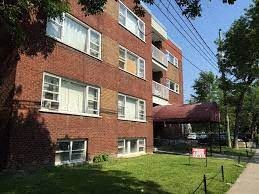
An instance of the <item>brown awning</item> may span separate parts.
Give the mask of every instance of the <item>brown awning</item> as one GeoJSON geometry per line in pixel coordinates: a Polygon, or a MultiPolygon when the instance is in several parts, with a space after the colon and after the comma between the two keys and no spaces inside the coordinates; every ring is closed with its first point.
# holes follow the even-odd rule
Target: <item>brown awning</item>
{"type": "Polygon", "coordinates": [[[159,122],[180,123],[209,123],[209,122],[213,123],[220,122],[220,114],[218,105],[215,103],[198,103],[194,104],[190,104],[176,105],[178,104],[170,105],[166,105],[153,107],[153,121],[155,122],[159,122]]]}

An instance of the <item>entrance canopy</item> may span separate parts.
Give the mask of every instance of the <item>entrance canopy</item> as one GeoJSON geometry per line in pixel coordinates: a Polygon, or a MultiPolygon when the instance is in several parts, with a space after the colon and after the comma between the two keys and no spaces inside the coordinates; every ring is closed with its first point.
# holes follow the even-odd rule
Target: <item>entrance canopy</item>
{"type": "Polygon", "coordinates": [[[175,104],[171,105],[166,105],[153,107],[153,121],[156,122],[165,122],[178,124],[182,123],[216,123],[220,122],[220,114],[218,105],[215,103],[197,103],[195,104],[187,104],[179,105],[175,104]]]}

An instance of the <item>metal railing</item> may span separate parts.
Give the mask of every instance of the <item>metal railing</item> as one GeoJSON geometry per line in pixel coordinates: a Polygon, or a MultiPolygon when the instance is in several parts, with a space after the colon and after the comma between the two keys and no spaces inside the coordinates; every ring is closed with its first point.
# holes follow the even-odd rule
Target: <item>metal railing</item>
{"type": "Polygon", "coordinates": [[[169,89],[165,86],[161,84],[154,81],[153,81],[152,85],[152,89],[153,95],[164,99],[167,100],[169,99],[169,89]]]}
{"type": "Polygon", "coordinates": [[[167,55],[153,45],[152,46],[152,58],[154,59],[162,65],[167,68],[168,66],[168,64],[167,55]]]}

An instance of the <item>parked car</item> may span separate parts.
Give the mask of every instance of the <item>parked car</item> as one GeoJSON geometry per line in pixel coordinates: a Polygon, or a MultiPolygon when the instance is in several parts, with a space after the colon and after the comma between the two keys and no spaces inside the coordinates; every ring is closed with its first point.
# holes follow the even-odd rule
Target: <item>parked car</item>
{"type": "Polygon", "coordinates": [[[189,133],[187,137],[187,139],[192,140],[196,140],[197,138],[197,134],[195,133],[189,133]]]}
{"type": "Polygon", "coordinates": [[[197,134],[197,139],[204,139],[208,138],[208,136],[205,132],[201,132],[197,134]]]}

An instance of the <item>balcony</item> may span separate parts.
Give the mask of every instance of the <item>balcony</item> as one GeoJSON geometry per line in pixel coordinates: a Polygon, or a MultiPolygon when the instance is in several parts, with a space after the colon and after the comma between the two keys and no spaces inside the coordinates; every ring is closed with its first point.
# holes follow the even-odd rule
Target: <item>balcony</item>
{"type": "Polygon", "coordinates": [[[167,56],[167,55],[153,45],[152,46],[152,58],[154,59],[153,62],[160,67],[165,70],[167,70],[168,65],[167,56]]]}
{"type": "Polygon", "coordinates": [[[156,33],[156,35],[160,37],[164,40],[167,40],[168,39],[167,32],[166,28],[165,28],[157,18],[152,15],[151,21],[151,25],[153,29],[154,33],[156,33]]]}
{"type": "Polygon", "coordinates": [[[152,89],[153,95],[161,98],[167,100],[169,100],[169,89],[165,86],[161,84],[154,81],[153,81],[152,85],[152,89]]]}

